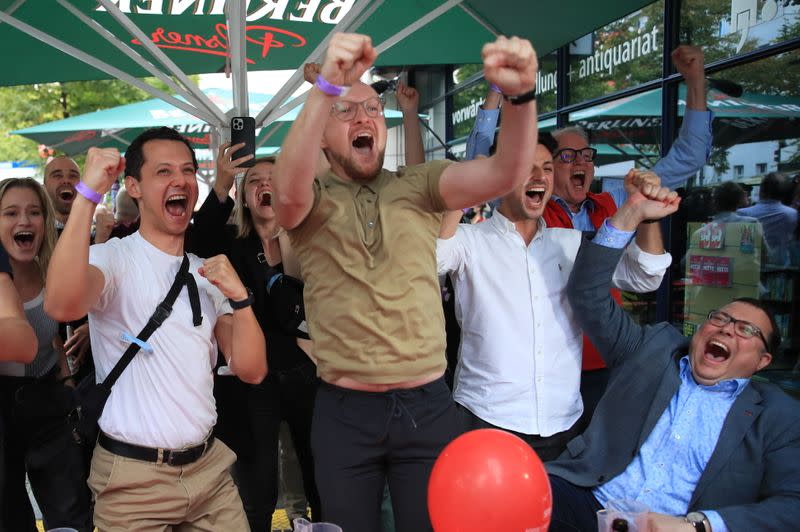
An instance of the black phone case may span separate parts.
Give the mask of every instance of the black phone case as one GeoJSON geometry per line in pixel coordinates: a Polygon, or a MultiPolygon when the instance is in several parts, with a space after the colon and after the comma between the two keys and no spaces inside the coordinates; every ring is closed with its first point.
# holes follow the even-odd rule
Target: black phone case
{"type": "MultiPolygon", "coordinates": [[[[233,117],[231,120],[231,145],[233,145],[244,142],[245,146],[233,153],[231,158],[234,160],[249,154],[255,154],[255,119],[252,117],[233,117]]],[[[255,157],[239,165],[241,167],[253,167],[255,157]]]]}

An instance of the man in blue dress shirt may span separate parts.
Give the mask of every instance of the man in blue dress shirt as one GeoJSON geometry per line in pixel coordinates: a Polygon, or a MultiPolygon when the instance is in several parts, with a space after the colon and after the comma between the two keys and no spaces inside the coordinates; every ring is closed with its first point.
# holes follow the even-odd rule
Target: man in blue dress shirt
{"type": "Polygon", "coordinates": [[[769,365],[780,341],[774,318],[757,299],[737,299],[710,314],[690,340],[668,323],[640,327],[617,305],[613,304],[608,290],[624,244],[642,220],[659,218],[659,208],[666,215],[671,208],[642,197],[638,214],[624,218],[615,216],[609,229],[614,238],[601,234],[582,243],[567,290],[577,320],[611,368],[611,380],[586,432],[567,443],[567,451],[547,466],[553,490],[553,515],[550,531],[596,530],[596,512],[613,500],[634,500],[649,506],[648,522],[652,531],[793,530],[800,521],[800,410],[797,402],[773,385],[750,380],[753,374],[769,365]]]}

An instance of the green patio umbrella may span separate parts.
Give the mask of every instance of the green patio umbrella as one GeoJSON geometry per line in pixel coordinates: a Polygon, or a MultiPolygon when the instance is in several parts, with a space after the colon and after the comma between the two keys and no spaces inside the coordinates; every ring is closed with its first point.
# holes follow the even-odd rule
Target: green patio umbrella
{"type": "MultiPolygon", "coordinates": [[[[0,0],[0,72],[0,85],[10,85],[117,77],[136,85],[221,129],[227,124],[227,117],[196,88],[185,74],[218,72],[231,68],[236,114],[249,114],[246,70],[296,69],[309,60],[320,60],[332,31],[358,31],[371,36],[381,53],[377,64],[385,66],[479,62],[481,46],[498,34],[519,35],[531,39],[541,55],[648,4],[653,0],[616,0],[599,7],[591,0],[562,0],[558,2],[539,2],[516,0],[55,0],[0,0]],[[143,76],[157,76],[185,100],[176,99],[139,81],[143,76]]],[[[259,124],[277,119],[278,109],[302,82],[296,75],[256,117],[259,124]]]]}
{"type": "MultiPolygon", "coordinates": [[[[84,153],[91,146],[116,147],[123,152],[138,134],[151,127],[168,126],[179,130],[199,149],[212,149],[211,127],[203,121],[158,99],[153,99],[37,125],[12,132],[70,155],[84,153]]],[[[257,131],[257,142],[273,148],[280,145],[289,128],[287,124],[296,118],[299,108],[279,118],[277,122],[257,131]]],[[[209,89],[204,92],[212,102],[224,109],[232,107],[232,91],[221,89],[209,89]]],[[[270,100],[270,95],[259,93],[249,93],[251,104],[256,112],[270,100]]],[[[393,127],[402,123],[402,113],[386,108],[385,115],[388,127],[393,127]]]]}
{"type": "MultiPolygon", "coordinates": [[[[711,88],[707,95],[708,106],[715,114],[713,125],[714,145],[724,147],[742,143],[784,139],[800,137],[800,98],[749,93],[745,93],[740,97],[733,97],[711,88]]],[[[570,123],[584,127],[590,134],[593,143],[606,144],[618,144],[651,145],[660,143],[661,107],[661,89],[627,97],[570,114],[570,123]]],[[[678,112],[682,117],[685,112],[685,87],[680,86],[678,112]]]]}

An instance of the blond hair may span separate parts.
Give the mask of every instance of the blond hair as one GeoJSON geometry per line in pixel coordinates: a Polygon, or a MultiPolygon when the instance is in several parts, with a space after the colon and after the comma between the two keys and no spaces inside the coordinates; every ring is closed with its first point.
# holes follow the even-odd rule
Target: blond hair
{"type": "Polygon", "coordinates": [[[57,239],[55,224],[55,212],[50,199],[44,187],[32,178],[12,178],[0,181],[0,203],[7,191],[13,188],[26,188],[34,191],[39,198],[42,208],[44,219],[44,233],[42,243],[37,253],[36,258],[40,268],[40,274],[43,282],[45,281],[47,270],[57,239]]]}
{"type": "Polygon", "coordinates": [[[254,229],[254,223],[252,219],[252,214],[245,203],[245,185],[247,177],[253,168],[260,164],[267,163],[275,165],[276,160],[276,156],[269,156],[255,159],[253,164],[245,173],[241,181],[237,187],[234,211],[234,222],[237,228],[236,238],[247,238],[254,229]]]}

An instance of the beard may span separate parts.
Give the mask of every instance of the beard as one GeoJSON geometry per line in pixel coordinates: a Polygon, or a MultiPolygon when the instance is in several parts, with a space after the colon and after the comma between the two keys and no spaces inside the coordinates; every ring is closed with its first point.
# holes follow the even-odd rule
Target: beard
{"type": "Polygon", "coordinates": [[[334,162],[342,168],[347,176],[354,181],[359,182],[368,182],[372,180],[379,174],[383,167],[385,153],[385,149],[379,151],[375,163],[365,168],[358,167],[352,157],[345,156],[335,153],[331,150],[324,150],[330,162],[334,162]]]}

